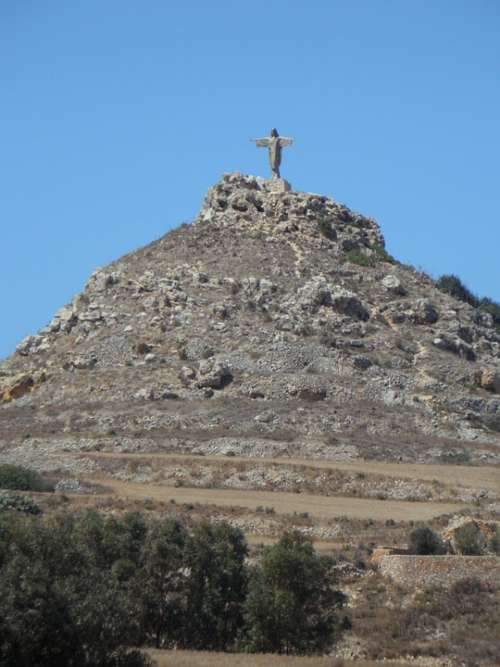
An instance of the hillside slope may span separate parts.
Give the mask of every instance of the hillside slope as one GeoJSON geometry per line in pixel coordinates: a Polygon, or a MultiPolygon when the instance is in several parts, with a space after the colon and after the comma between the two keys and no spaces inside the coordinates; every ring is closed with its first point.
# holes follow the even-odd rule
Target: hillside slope
{"type": "Polygon", "coordinates": [[[0,367],[0,443],[2,460],[23,461],[40,468],[78,469],[77,452],[101,451],[223,454],[248,457],[293,457],[350,460],[359,458],[422,463],[500,464],[500,334],[488,315],[439,291],[428,276],[393,260],[384,250],[384,238],[377,223],[323,196],[297,192],[272,193],[266,180],[230,173],[209,190],[198,219],[93,273],[84,289],[37,335],[27,338],[0,367]]]}

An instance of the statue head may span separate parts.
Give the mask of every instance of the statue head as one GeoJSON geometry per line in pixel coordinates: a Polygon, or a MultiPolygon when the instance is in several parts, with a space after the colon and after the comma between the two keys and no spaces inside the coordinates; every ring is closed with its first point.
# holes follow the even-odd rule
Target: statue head
{"type": "Polygon", "coordinates": [[[273,137],[277,137],[279,136],[278,132],[276,128],[273,128],[271,131],[270,135],[273,137]]]}

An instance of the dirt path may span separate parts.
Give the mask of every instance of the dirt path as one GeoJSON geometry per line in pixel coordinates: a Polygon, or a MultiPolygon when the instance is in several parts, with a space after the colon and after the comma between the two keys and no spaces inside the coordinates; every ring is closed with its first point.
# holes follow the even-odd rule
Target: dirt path
{"type": "MultiPolygon", "coordinates": [[[[321,553],[331,553],[336,549],[341,550],[346,543],[346,540],[339,541],[331,540],[333,541],[319,540],[313,538],[313,542],[315,550],[321,553]]],[[[269,536],[264,536],[247,532],[245,532],[245,539],[250,546],[264,545],[266,546],[274,544],[279,540],[278,536],[273,537],[269,536]]]]}
{"type": "MultiPolygon", "coordinates": [[[[200,652],[184,650],[167,650],[145,649],[149,655],[158,662],[158,667],[301,667],[331,667],[337,662],[330,656],[318,656],[312,657],[279,655],[275,654],[254,654],[220,653],[206,651],[200,652]]],[[[400,661],[380,662],[362,661],[341,661],[345,667],[402,667],[406,665],[416,667],[424,664],[417,661],[408,662],[400,661]]]]}
{"type": "Polygon", "coordinates": [[[157,459],[172,463],[181,461],[214,462],[228,463],[241,462],[258,465],[273,464],[293,466],[304,466],[309,468],[346,471],[385,475],[390,477],[415,479],[430,481],[437,480],[442,483],[451,485],[490,489],[500,492],[500,468],[483,466],[479,467],[430,464],[417,464],[384,462],[357,460],[351,461],[336,461],[317,459],[279,458],[260,458],[209,456],[201,456],[185,454],[133,453],[101,453],[81,454],[76,455],[93,458],[130,459],[157,459]]]}
{"type": "Polygon", "coordinates": [[[335,497],[326,497],[314,495],[283,492],[270,492],[247,490],[188,488],[161,485],[130,483],[102,477],[94,480],[98,483],[104,483],[120,496],[135,499],[151,498],[155,500],[167,502],[172,499],[180,503],[195,503],[217,505],[223,507],[243,507],[254,510],[259,506],[271,507],[278,513],[285,514],[306,512],[320,519],[330,519],[342,516],[358,519],[371,519],[385,520],[390,518],[396,520],[428,520],[440,514],[457,512],[468,505],[456,503],[415,502],[335,497]]]}

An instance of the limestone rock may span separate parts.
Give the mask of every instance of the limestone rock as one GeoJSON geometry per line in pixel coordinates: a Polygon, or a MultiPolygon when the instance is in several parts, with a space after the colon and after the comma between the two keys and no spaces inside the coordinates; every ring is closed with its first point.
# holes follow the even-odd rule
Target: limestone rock
{"type": "Polygon", "coordinates": [[[367,357],[363,355],[357,355],[353,357],[353,364],[355,368],[357,368],[361,370],[365,370],[369,368],[373,365],[373,362],[367,357]]]}
{"type": "Polygon", "coordinates": [[[116,271],[108,271],[98,268],[91,276],[86,286],[90,290],[100,292],[120,282],[120,273],[116,271]]]}
{"type": "Polygon", "coordinates": [[[289,384],[287,388],[290,396],[303,400],[310,401],[321,401],[325,399],[327,395],[327,389],[319,382],[312,379],[302,378],[297,378],[293,383],[289,384]]]}
{"type": "Polygon", "coordinates": [[[74,327],[78,320],[78,314],[72,303],[62,307],[56,314],[49,325],[49,331],[58,331],[69,332],[74,327]]]}
{"type": "Polygon", "coordinates": [[[385,289],[393,294],[398,295],[405,295],[406,291],[398,277],[392,274],[387,274],[382,280],[382,284],[385,289]]]}
{"type": "Polygon", "coordinates": [[[449,334],[445,332],[440,332],[437,337],[433,339],[433,345],[438,348],[458,355],[470,361],[474,361],[476,358],[475,352],[471,346],[458,337],[449,334]]]}
{"type": "Polygon", "coordinates": [[[500,393],[500,371],[496,369],[487,368],[483,368],[475,373],[475,383],[482,388],[495,393],[500,393]]]}
{"type": "Polygon", "coordinates": [[[477,554],[484,553],[488,550],[489,541],[496,536],[495,526],[478,519],[471,517],[458,517],[451,520],[449,524],[442,534],[443,539],[449,544],[455,553],[463,553],[463,546],[465,543],[473,545],[477,548],[477,554]]]}
{"type": "Polygon", "coordinates": [[[312,313],[315,313],[322,306],[331,305],[331,301],[332,297],[331,290],[324,276],[315,276],[302,287],[298,290],[297,299],[297,303],[302,310],[312,313]]]}
{"type": "Polygon", "coordinates": [[[46,381],[46,374],[43,369],[33,373],[21,373],[0,377],[0,395],[1,401],[6,403],[19,398],[31,392],[41,384],[46,381]]]}
{"type": "Polygon", "coordinates": [[[433,303],[427,299],[419,299],[414,303],[413,310],[413,320],[418,324],[426,325],[433,324],[438,321],[439,317],[437,310],[433,303]]]}
{"type": "Polygon", "coordinates": [[[97,356],[93,353],[76,357],[71,360],[70,365],[73,368],[77,370],[89,370],[95,367],[98,361],[97,356]]]}
{"type": "Polygon", "coordinates": [[[36,354],[44,351],[50,349],[50,344],[48,338],[39,334],[34,336],[29,336],[22,340],[20,344],[17,346],[16,351],[19,355],[23,356],[27,356],[36,354]]]}
{"type": "Polygon", "coordinates": [[[367,309],[357,295],[341,287],[336,287],[331,290],[330,302],[333,309],[341,313],[357,319],[365,321],[369,319],[370,315],[367,309]]]}
{"type": "Polygon", "coordinates": [[[188,366],[183,366],[179,372],[179,378],[181,382],[184,386],[188,386],[196,377],[196,373],[194,369],[188,366]]]}
{"type": "Polygon", "coordinates": [[[203,360],[199,363],[199,377],[197,383],[197,387],[200,388],[221,389],[232,380],[232,375],[227,365],[212,358],[203,360]]]}

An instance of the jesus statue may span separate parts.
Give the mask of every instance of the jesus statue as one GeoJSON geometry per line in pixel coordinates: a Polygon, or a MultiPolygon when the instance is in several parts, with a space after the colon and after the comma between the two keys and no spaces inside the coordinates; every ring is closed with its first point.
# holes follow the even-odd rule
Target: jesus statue
{"type": "Polygon", "coordinates": [[[280,170],[282,147],[291,145],[293,143],[293,139],[279,136],[277,129],[273,128],[271,131],[270,136],[264,138],[251,140],[256,143],[257,147],[267,147],[269,151],[269,159],[273,178],[280,178],[280,170]]]}

